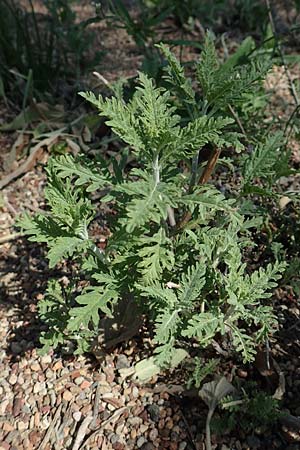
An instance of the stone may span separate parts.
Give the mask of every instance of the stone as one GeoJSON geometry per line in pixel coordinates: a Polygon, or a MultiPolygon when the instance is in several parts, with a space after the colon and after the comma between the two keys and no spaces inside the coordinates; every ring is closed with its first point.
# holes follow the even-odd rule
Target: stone
{"type": "Polygon", "coordinates": [[[40,413],[37,411],[34,416],[34,424],[37,429],[40,425],[40,413]]]}
{"type": "Polygon", "coordinates": [[[140,434],[143,434],[148,430],[149,426],[148,424],[142,424],[139,429],[140,434]]]}
{"type": "Polygon", "coordinates": [[[20,414],[23,404],[23,399],[19,397],[17,397],[14,399],[13,406],[13,413],[14,417],[16,417],[20,414]]]}
{"type": "Polygon", "coordinates": [[[123,446],[125,445],[120,442],[115,442],[117,443],[112,444],[113,449],[116,450],[124,450],[125,447],[123,446]]]}
{"type": "Polygon", "coordinates": [[[18,384],[22,386],[23,388],[23,385],[25,382],[24,378],[22,374],[19,374],[18,377],[18,381],[17,379],[18,384]]]}
{"type": "Polygon", "coordinates": [[[72,400],[73,396],[73,395],[70,391],[66,390],[67,391],[64,391],[63,395],[63,399],[68,402],[72,400]]]}
{"type": "Polygon", "coordinates": [[[46,389],[46,385],[45,382],[36,382],[34,385],[33,392],[36,394],[40,393],[41,396],[43,391],[44,393],[46,389]]]}
{"type": "Polygon", "coordinates": [[[173,431],[175,430],[172,430],[170,436],[171,441],[176,442],[178,442],[179,438],[179,433],[175,432],[173,431]]]}
{"type": "Polygon", "coordinates": [[[114,371],[112,367],[105,367],[104,366],[103,371],[104,372],[106,376],[106,380],[110,385],[114,380],[115,376],[114,371]]]}
{"type": "Polygon", "coordinates": [[[141,448],[141,450],[155,450],[155,448],[153,444],[149,442],[147,442],[143,444],[141,448]]]}
{"type": "Polygon", "coordinates": [[[147,406],[147,410],[149,414],[152,421],[157,422],[160,420],[160,411],[159,407],[155,404],[154,404],[147,406]]]}
{"type": "Polygon", "coordinates": [[[173,425],[173,420],[170,418],[168,418],[165,424],[166,428],[170,429],[171,430],[173,429],[174,423],[173,425]]]}
{"type": "MultiPolygon", "coordinates": [[[[84,416],[87,415],[92,409],[92,405],[90,404],[86,404],[88,405],[83,406],[81,410],[83,416],[84,414],[84,416]]],[[[110,415],[108,412],[108,416],[110,415]]]]}
{"type": "Polygon", "coordinates": [[[132,389],[132,394],[133,398],[138,398],[139,396],[139,391],[137,387],[135,385],[132,389]]]}
{"type": "Polygon", "coordinates": [[[10,444],[8,442],[4,441],[0,442],[0,450],[9,450],[10,448],[10,444]]]}
{"type": "Polygon", "coordinates": [[[52,360],[52,357],[49,355],[45,355],[41,357],[41,362],[44,364],[51,364],[52,360]]]}
{"type": "Polygon", "coordinates": [[[13,374],[9,377],[8,382],[12,385],[16,384],[18,378],[16,374],[13,374]]]}
{"type": "Polygon", "coordinates": [[[153,442],[155,442],[157,440],[158,434],[158,430],[156,428],[152,429],[149,433],[149,439],[153,442]]]}
{"type": "Polygon", "coordinates": [[[186,441],[182,441],[179,445],[178,450],[185,450],[187,446],[187,442],[186,441]]]}
{"type": "Polygon", "coordinates": [[[135,428],[133,428],[130,433],[131,440],[132,438],[133,440],[136,439],[137,433],[137,432],[135,428]]]}
{"type": "Polygon", "coordinates": [[[17,427],[19,431],[23,431],[27,429],[28,427],[28,423],[21,421],[19,421],[17,425],[17,427]]]}
{"type": "Polygon", "coordinates": [[[141,424],[142,423],[142,419],[139,417],[129,417],[128,421],[127,419],[128,424],[130,424],[132,426],[137,426],[141,424]]]}
{"type": "Polygon", "coordinates": [[[113,433],[112,433],[109,438],[109,439],[112,445],[113,444],[114,444],[119,441],[119,436],[117,434],[113,433]]]}
{"type": "Polygon", "coordinates": [[[126,355],[120,354],[122,355],[118,355],[116,363],[116,367],[118,370],[128,368],[130,367],[130,363],[126,355]]]}
{"type": "Polygon", "coordinates": [[[91,386],[91,382],[87,380],[85,380],[81,383],[80,387],[82,390],[87,389],[91,386]]]}
{"type": "Polygon", "coordinates": [[[79,386],[80,385],[83,383],[84,379],[84,377],[80,376],[78,378],[77,376],[74,380],[75,384],[79,386]]]}
{"type": "Polygon", "coordinates": [[[6,442],[10,444],[17,439],[18,439],[19,433],[17,430],[12,430],[14,431],[8,432],[10,433],[6,436],[5,441],[6,442]]]}
{"type": "Polygon", "coordinates": [[[77,411],[73,413],[73,417],[76,422],[79,422],[81,420],[82,414],[80,411],[77,411]]]}
{"type": "Polygon", "coordinates": [[[124,450],[125,448],[124,444],[123,444],[120,442],[115,442],[112,446],[113,449],[116,450],[124,450]]]}
{"type": "Polygon", "coordinates": [[[47,369],[45,373],[46,378],[49,379],[53,379],[55,377],[54,373],[51,369],[47,369]]]}
{"type": "Polygon", "coordinates": [[[160,430],[160,435],[164,438],[168,438],[170,434],[170,430],[166,428],[164,428],[160,430]]]}
{"type": "Polygon", "coordinates": [[[37,372],[41,370],[41,367],[38,363],[34,362],[36,363],[31,364],[30,368],[32,369],[30,370],[37,372]]]}
{"type": "Polygon", "coordinates": [[[6,415],[6,410],[10,403],[11,402],[7,399],[5,400],[3,400],[0,404],[0,416],[2,416],[6,415]]]}
{"type": "Polygon", "coordinates": [[[170,450],[178,450],[178,443],[176,442],[170,442],[169,447],[170,450]]]}
{"type": "Polygon", "coordinates": [[[8,432],[12,431],[14,430],[14,426],[10,423],[8,422],[4,422],[3,427],[3,431],[8,432]]]}
{"type": "Polygon", "coordinates": [[[238,369],[237,374],[240,378],[246,378],[248,377],[248,373],[247,371],[242,369],[238,369]]]}
{"type": "Polygon", "coordinates": [[[55,371],[61,370],[63,367],[62,361],[60,360],[56,362],[53,366],[52,370],[55,371]]]}
{"type": "Polygon", "coordinates": [[[27,437],[26,437],[23,442],[23,447],[27,450],[33,450],[33,446],[27,437]]]}
{"type": "Polygon", "coordinates": [[[137,443],[136,441],[137,448],[141,448],[145,442],[147,440],[142,436],[141,436],[137,439],[137,443]]]}

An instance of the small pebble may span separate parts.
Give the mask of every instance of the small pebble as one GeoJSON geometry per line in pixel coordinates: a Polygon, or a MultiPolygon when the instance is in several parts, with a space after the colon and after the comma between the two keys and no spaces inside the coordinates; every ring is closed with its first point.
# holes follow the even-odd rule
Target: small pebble
{"type": "Polygon", "coordinates": [[[136,439],[137,433],[137,432],[135,428],[133,428],[130,433],[131,440],[132,438],[133,440],[136,439]]]}
{"type": "Polygon", "coordinates": [[[143,444],[141,448],[141,450],[155,450],[155,448],[153,444],[149,442],[147,442],[143,444]]]}
{"type": "Polygon", "coordinates": [[[111,434],[109,439],[112,444],[113,444],[119,441],[119,436],[117,434],[113,433],[111,434]]]}
{"type": "Polygon", "coordinates": [[[187,442],[185,441],[181,441],[183,442],[180,442],[178,449],[179,450],[185,450],[187,446],[187,442]]]}
{"type": "Polygon", "coordinates": [[[151,404],[153,405],[149,405],[147,409],[149,414],[152,421],[157,422],[160,420],[160,411],[159,407],[155,404],[151,404]]]}
{"type": "Polygon", "coordinates": [[[120,354],[122,355],[118,355],[116,363],[116,367],[118,370],[131,367],[130,366],[130,363],[126,355],[120,354]]]}
{"type": "Polygon", "coordinates": [[[66,390],[67,391],[64,391],[63,395],[63,399],[68,402],[72,400],[73,396],[73,395],[70,391],[66,390]]]}
{"type": "Polygon", "coordinates": [[[137,387],[135,385],[132,389],[132,394],[133,398],[138,398],[139,396],[139,391],[137,387]]]}
{"type": "Polygon", "coordinates": [[[53,367],[53,371],[58,371],[62,369],[63,367],[62,363],[60,360],[56,362],[53,367]]]}
{"type": "Polygon", "coordinates": [[[16,384],[18,378],[16,374],[13,374],[9,377],[8,382],[12,385],[16,384]]]}
{"type": "Polygon", "coordinates": [[[11,448],[9,443],[5,441],[1,441],[3,442],[0,442],[0,450],[9,450],[11,448]]]}
{"type": "Polygon", "coordinates": [[[37,363],[33,363],[30,367],[32,371],[35,371],[36,372],[41,370],[41,368],[39,364],[37,363]]]}
{"type": "Polygon", "coordinates": [[[77,411],[73,413],[73,417],[76,422],[79,422],[81,420],[82,414],[80,411],[77,411]]]}
{"type": "Polygon", "coordinates": [[[89,380],[85,380],[81,383],[80,387],[82,390],[87,389],[91,386],[91,382],[87,381],[89,380]]]}
{"type": "Polygon", "coordinates": [[[51,364],[52,360],[51,356],[49,355],[45,355],[41,357],[41,362],[44,364],[51,364]]]}
{"type": "Polygon", "coordinates": [[[80,376],[76,378],[75,377],[74,383],[75,381],[75,384],[79,386],[84,380],[84,377],[80,376]]]}
{"type": "Polygon", "coordinates": [[[155,428],[153,428],[149,433],[149,439],[153,442],[155,442],[158,436],[158,430],[155,428]]]}
{"type": "Polygon", "coordinates": [[[51,369],[47,369],[45,373],[46,378],[49,379],[54,378],[54,373],[51,369]]]}
{"type": "Polygon", "coordinates": [[[17,427],[19,431],[23,431],[27,429],[28,427],[28,423],[26,423],[22,421],[20,421],[19,423],[18,421],[17,427]]]}
{"type": "Polygon", "coordinates": [[[136,446],[137,444],[137,448],[141,448],[145,442],[147,440],[142,436],[140,436],[137,441],[136,446]]]}

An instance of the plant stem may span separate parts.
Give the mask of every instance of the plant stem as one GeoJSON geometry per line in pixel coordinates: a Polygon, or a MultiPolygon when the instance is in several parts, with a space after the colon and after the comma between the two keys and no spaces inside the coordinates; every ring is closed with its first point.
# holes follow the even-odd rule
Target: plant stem
{"type": "MultiPolygon", "coordinates": [[[[217,148],[215,148],[209,159],[199,180],[199,184],[206,184],[211,176],[212,173],[216,165],[218,160],[221,153],[221,149],[217,148]]],[[[187,212],[179,223],[177,228],[181,229],[189,222],[192,216],[190,212],[187,212]]]]}
{"type": "Polygon", "coordinates": [[[211,439],[210,424],[214,411],[214,409],[210,407],[207,415],[206,424],[206,450],[212,450],[211,443],[211,439]]]}
{"type": "Polygon", "coordinates": [[[242,124],[238,115],[230,104],[229,103],[228,107],[233,117],[237,123],[243,135],[244,134],[246,137],[246,133],[244,128],[242,124]]]}
{"type": "Polygon", "coordinates": [[[199,183],[200,184],[206,184],[211,176],[212,173],[216,165],[221,153],[221,149],[217,148],[215,148],[209,159],[207,164],[200,178],[199,183]]]}
{"type": "Polygon", "coordinates": [[[160,169],[158,155],[156,155],[154,160],[153,163],[153,172],[155,183],[155,187],[159,184],[160,180],[160,169]]]}

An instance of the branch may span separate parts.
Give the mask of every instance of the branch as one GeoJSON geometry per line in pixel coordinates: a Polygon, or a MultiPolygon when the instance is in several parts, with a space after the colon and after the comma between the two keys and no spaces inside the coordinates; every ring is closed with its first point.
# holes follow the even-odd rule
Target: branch
{"type": "Polygon", "coordinates": [[[217,148],[215,148],[211,155],[205,168],[200,178],[199,183],[200,184],[206,184],[211,176],[214,169],[216,165],[221,153],[221,149],[217,148]]]}
{"type": "MultiPolygon", "coordinates": [[[[219,158],[221,153],[221,149],[217,148],[215,148],[210,156],[208,161],[199,180],[198,184],[206,184],[210,178],[219,158]]],[[[177,227],[178,229],[182,229],[190,220],[192,216],[190,212],[187,212],[179,223],[177,227]]]]}
{"type": "Polygon", "coordinates": [[[57,408],[51,423],[40,445],[38,448],[38,450],[43,450],[46,446],[48,443],[50,439],[54,429],[57,423],[60,418],[62,408],[62,404],[60,404],[57,408]]]}

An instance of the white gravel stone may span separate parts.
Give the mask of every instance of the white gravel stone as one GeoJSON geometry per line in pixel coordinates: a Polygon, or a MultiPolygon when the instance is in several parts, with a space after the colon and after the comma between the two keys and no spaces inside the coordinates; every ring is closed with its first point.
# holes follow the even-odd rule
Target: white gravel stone
{"type": "Polygon", "coordinates": [[[52,361],[52,359],[50,355],[45,355],[41,357],[41,363],[46,364],[50,364],[52,361]]]}
{"type": "Polygon", "coordinates": [[[77,411],[73,413],[73,417],[76,422],[79,422],[81,420],[82,414],[80,411],[77,411]]]}

